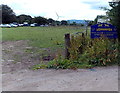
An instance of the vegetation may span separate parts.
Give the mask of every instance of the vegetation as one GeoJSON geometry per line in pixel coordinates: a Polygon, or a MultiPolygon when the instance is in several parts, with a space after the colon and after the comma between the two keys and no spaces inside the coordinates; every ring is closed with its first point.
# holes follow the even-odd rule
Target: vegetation
{"type": "Polygon", "coordinates": [[[64,49],[64,34],[67,33],[71,33],[71,46],[69,49],[70,55],[70,59],[65,59],[63,54],[62,54],[59,49],[58,53],[53,60],[49,61],[48,63],[35,65],[33,68],[35,69],[46,68],[51,68],[60,69],[58,68],[65,69],[69,69],[86,68],[90,68],[96,66],[102,66],[114,64],[117,64],[118,51],[117,48],[118,46],[117,39],[115,43],[114,40],[110,40],[104,37],[103,37],[99,39],[90,39],[89,35],[86,37],[81,37],[81,34],[72,34],[76,32],[81,32],[84,30],[82,29],[76,29],[76,27],[66,26],[61,26],[59,27],[28,27],[10,28],[3,28],[2,31],[2,36],[3,41],[8,41],[25,40],[29,40],[30,43],[29,44],[35,47],[44,48],[58,49],[59,48],[64,49]]]}
{"type": "Polygon", "coordinates": [[[2,17],[0,17],[0,22],[4,23],[5,24],[6,24],[16,21],[16,16],[12,9],[8,6],[6,5],[0,5],[0,12],[2,12],[2,17]]]}
{"type": "Polygon", "coordinates": [[[22,24],[25,22],[28,22],[29,24],[33,23],[37,23],[41,25],[47,24],[51,23],[51,19],[53,24],[53,21],[55,25],[55,21],[54,20],[50,18],[50,19],[45,18],[40,16],[32,18],[30,15],[21,14],[21,15],[16,16],[15,12],[7,5],[2,5],[4,4],[0,5],[0,13],[3,15],[0,15],[1,17],[0,18],[0,22],[4,23],[2,24],[7,24],[15,22],[22,24]]]}
{"type": "Polygon", "coordinates": [[[25,23],[23,22],[28,22],[29,24],[32,23],[32,17],[29,15],[21,14],[23,15],[20,15],[16,17],[16,21],[21,24],[25,23]]]}
{"type": "MultiPolygon", "coordinates": [[[[111,1],[110,6],[113,8],[107,11],[107,13],[111,20],[111,23],[117,27],[118,35],[118,41],[117,40],[109,39],[103,36],[103,37],[95,39],[91,39],[89,36],[83,37],[80,35],[71,35],[70,46],[69,50],[68,48],[70,54],[70,58],[69,59],[65,59],[63,54],[62,53],[58,53],[55,58],[46,64],[39,64],[34,66],[33,69],[53,68],[56,69],[69,69],[86,68],[90,68],[96,66],[105,66],[118,63],[118,58],[120,58],[118,53],[119,53],[120,48],[118,48],[120,43],[117,43],[120,42],[120,28],[119,24],[120,20],[119,18],[120,6],[120,2],[116,3],[112,2],[111,1]]],[[[0,8],[1,12],[3,8],[3,10],[2,14],[3,18],[2,22],[7,24],[8,23],[15,22],[15,21],[19,23],[27,22],[30,23],[37,23],[41,25],[43,25],[48,24],[53,26],[49,27],[33,27],[35,28],[29,27],[7,28],[3,28],[2,31],[2,40],[5,41],[27,40],[29,40],[30,45],[41,48],[60,48],[64,49],[64,34],[67,33],[82,32],[83,30],[84,29],[74,29],[74,27],[76,28],[76,23],[71,24],[74,26],[67,26],[68,25],[67,21],[63,20],[61,22],[50,19],[52,18],[47,19],[40,16],[32,18],[31,16],[27,15],[22,15],[16,16],[12,9],[9,6],[5,5],[1,5],[0,8]],[[65,26],[60,26],[58,27],[55,25],[67,25],[65,26]],[[53,27],[54,26],[55,26],[57,27],[53,27]]],[[[92,20],[90,23],[89,21],[89,25],[91,25],[93,24],[92,20]]],[[[31,50],[26,50],[27,53],[31,52],[31,50]]],[[[97,21],[97,17],[95,20],[95,24],[97,21]]]]}
{"type": "Polygon", "coordinates": [[[3,15],[0,15],[1,17],[0,18],[0,22],[4,23],[2,24],[7,24],[11,23],[16,22],[20,24],[23,24],[24,22],[28,22],[29,24],[34,23],[38,23],[36,24],[43,25],[48,24],[53,26],[60,25],[67,25],[67,21],[63,20],[60,22],[61,21],[56,21],[51,18],[47,18],[49,19],[39,16],[37,16],[33,18],[29,15],[22,14],[17,16],[16,15],[12,9],[7,5],[2,5],[4,4],[0,5],[0,13],[3,15]]]}
{"type": "MultiPolygon", "coordinates": [[[[23,14],[16,16],[16,15],[12,9],[7,5],[2,5],[4,4],[0,5],[0,13],[3,15],[0,15],[1,16],[0,19],[0,23],[2,21],[3,24],[15,23],[22,24],[25,22],[29,23],[27,24],[37,23],[39,25],[46,25],[44,24],[54,26],[58,26],[63,25],[61,26],[66,25],[73,25],[74,26],[78,25],[78,24],[74,22],[71,24],[72,23],[68,23],[68,21],[64,20],[59,21],[57,20],[58,21],[51,19],[53,18],[46,18],[39,16],[34,17],[34,18],[29,15],[23,14]]],[[[93,21],[86,20],[86,21],[90,27],[91,24],[92,26],[93,21]]],[[[81,24],[81,26],[84,26],[84,24],[81,24]]],[[[79,25],[80,27],[80,24],[79,25]]]]}
{"type": "Polygon", "coordinates": [[[112,8],[113,9],[109,9],[107,12],[108,15],[110,19],[111,23],[117,27],[118,35],[118,39],[120,43],[120,17],[119,19],[120,15],[120,1],[118,2],[111,2],[109,3],[112,8]]]}
{"type": "MultiPolygon", "coordinates": [[[[118,40],[119,41],[118,45],[119,43],[118,48],[119,54],[118,58],[120,61],[120,17],[119,19],[120,15],[120,1],[118,2],[110,2],[109,4],[111,7],[112,8],[108,10],[107,13],[109,17],[112,24],[116,26],[118,34],[118,40]]],[[[119,62],[119,64],[120,64],[120,63],[119,62]]]]}
{"type": "Polygon", "coordinates": [[[79,32],[83,31],[83,30],[79,28],[80,29],[76,29],[75,27],[64,26],[56,27],[50,26],[52,27],[48,26],[50,27],[25,27],[9,28],[2,28],[2,40],[5,41],[9,41],[24,40],[28,40],[30,41],[30,45],[41,48],[56,47],[64,47],[64,34],[67,33],[72,33],[79,32]]]}
{"type": "MultiPolygon", "coordinates": [[[[80,35],[76,36],[71,36],[71,45],[69,49],[70,54],[70,58],[69,59],[65,59],[61,54],[58,54],[58,55],[55,59],[51,61],[47,64],[41,64],[43,65],[45,65],[43,66],[47,68],[62,69],[69,69],[86,68],[90,68],[96,66],[105,66],[114,64],[118,64],[118,42],[117,40],[115,41],[111,39],[105,38],[107,37],[103,37],[95,39],[91,39],[88,37],[83,37],[80,35]]],[[[42,68],[42,67],[40,63],[39,65],[34,66],[34,69],[37,69],[42,68]]]]}

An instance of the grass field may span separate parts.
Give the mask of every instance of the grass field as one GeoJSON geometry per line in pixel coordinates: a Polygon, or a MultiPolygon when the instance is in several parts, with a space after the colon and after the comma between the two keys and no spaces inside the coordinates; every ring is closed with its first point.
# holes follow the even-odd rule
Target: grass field
{"type": "Polygon", "coordinates": [[[65,26],[67,27],[26,27],[10,28],[2,28],[2,40],[5,41],[11,41],[24,40],[28,40],[30,41],[30,45],[37,47],[43,48],[54,47],[64,47],[64,35],[65,33],[69,33],[74,34],[72,33],[80,32],[84,31],[84,29],[80,29],[80,27],[76,28],[77,27],[71,27],[65,26]]]}
{"type": "MultiPolygon", "coordinates": [[[[12,51],[9,55],[10,57],[12,52],[14,52],[13,55],[13,56],[16,61],[15,56],[15,55],[19,56],[17,58],[18,61],[22,59],[20,58],[23,58],[23,63],[27,61],[25,60],[31,59],[33,64],[33,62],[37,62],[38,64],[33,67],[34,69],[47,68],[52,68],[56,69],[61,68],[68,68],[72,69],[81,68],[87,68],[97,66],[101,66],[106,65],[113,64],[117,63],[117,42],[116,40],[116,44],[110,40],[106,38],[94,39],[91,43],[90,34],[90,28],[88,31],[88,35],[84,38],[80,37],[82,36],[77,36],[71,37],[71,47],[69,48],[70,56],[69,60],[67,59],[65,59],[64,36],[67,32],[68,33],[76,35],[75,33],[79,32],[83,32],[86,30],[85,29],[78,27],[64,26],[60,26],[58,27],[28,27],[8,28],[3,28],[2,31],[2,41],[16,41],[23,40],[22,43],[25,40],[27,40],[27,45],[25,47],[25,48],[20,49],[19,48],[25,46],[21,46],[25,43],[23,43],[19,46],[15,47],[16,45],[14,45],[13,50],[16,48],[16,51],[18,52],[12,51]],[[27,46],[30,46],[30,48],[26,48],[26,47],[27,46]],[[22,55],[21,55],[18,53],[22,53],[22,55]],[[48,62],[50,63],[46,63],[46,61],[48,62]],[[29,42],[30,45],[28,45],[29,42]],[[27,55],[27,56],[24,55],[28,54],[27,55]],[[82,41],[84,40],[85,42],[82,41]],[[32,45],[32,49],[31,47],[32,45]],[[82,53],[81,51],[82,49],[82,53]]],[[[6,47],[6,45],[4,42],[4,46],[6,47]]],[[[21,44],[17,42],[16,44],[21,44]]],[[[12,44],[12,42],[7,42],[10,43],[12,44]]]]}

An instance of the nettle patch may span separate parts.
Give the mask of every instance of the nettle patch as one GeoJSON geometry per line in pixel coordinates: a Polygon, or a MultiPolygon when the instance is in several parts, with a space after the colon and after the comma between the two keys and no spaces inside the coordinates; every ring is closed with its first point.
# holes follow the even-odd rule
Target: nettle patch
{"type": "Polygon", "coordinates": [[[47,68],[60,69],[69,69],[86,68],[90,68],[96,66],[105,66],[115,64],[119,63],[118,62],[118,40],[116,39],[117,40],[111,39],[109,39],[105,37],[98,38],[92,39],[88,37],[82,37],[81,35],[77,35],[77,36],[72,35],[71,37],[69,50],[70,55],[69,59],[65,59],[63,55],[61,54],[57,54],[59,55],[47,64],[40,64],[33,67],[35,69],[47,68]]]}

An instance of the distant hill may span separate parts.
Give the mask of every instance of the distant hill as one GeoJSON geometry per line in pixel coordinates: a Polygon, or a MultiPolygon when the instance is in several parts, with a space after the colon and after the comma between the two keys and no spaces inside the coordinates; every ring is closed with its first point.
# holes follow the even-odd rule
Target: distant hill
{"type": "Polygon", "coordinates": [[[72,24],[74,22],[78,24],[86,24],[85,20],[77,20],[73,19],[75,20],[65,20],[69,23],[72,24]]]}

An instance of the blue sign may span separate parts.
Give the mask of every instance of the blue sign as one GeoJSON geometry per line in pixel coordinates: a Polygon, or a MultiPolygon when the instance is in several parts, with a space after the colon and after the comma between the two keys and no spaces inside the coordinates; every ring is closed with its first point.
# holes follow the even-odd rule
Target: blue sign
{"type": "Polygon", "coordinates": [[[104,36],[112,39],[113,38],[117,38],[117,32],[116,28],[112,25],[107,23],[102,23],[98,24],[91,26],[91,38],[95,39],[93,38],[100,38],[98,37],[104,36]]]}

